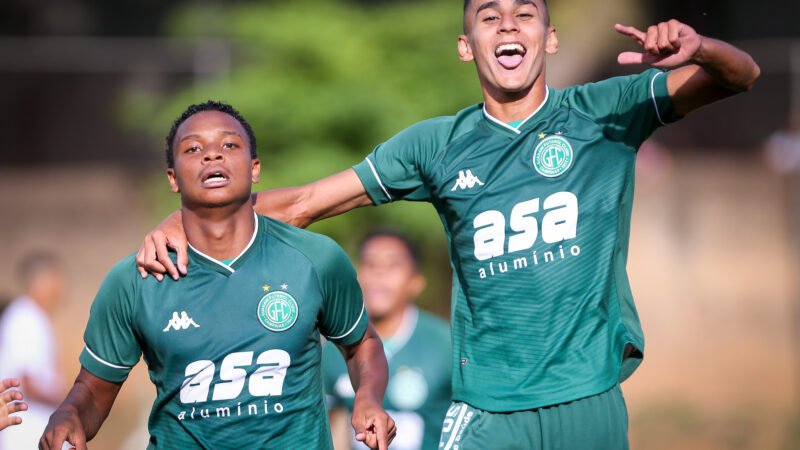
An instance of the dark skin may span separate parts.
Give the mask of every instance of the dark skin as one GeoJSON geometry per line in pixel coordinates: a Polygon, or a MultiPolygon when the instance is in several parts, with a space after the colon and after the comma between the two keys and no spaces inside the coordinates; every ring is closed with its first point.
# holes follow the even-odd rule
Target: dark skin
{"type": "MultiPolygon", "coordinates": [[[[260,171],[260,161],[251,157],[247,135],[241,124],[229,115],[216,111],[204,111],[191,116],[178,129],[174,143],[175,165],[166,172],[172,191],[181,194],[183,219],[189,241],[202,252],[217,259],[231,258],[241,253],[247,245],[254,231],[253,208],[250,200],[252,183],[257,182],[260,171]]],[[[373,449],[385,450],[396,434],[395,423],[381,407],[388,377],[388,369],[381,342],[371,325],[361,340],[353,345],[341,347],[356,394],[353,426],[357,438],[373,449]]],[[[65,440],[80,450],[86,449],[86,442],[94,437],[108,415],[122,384],[104,381],[82,368],[69,394],[53,415],[40,441],[39,448],[43,450],[60,450],[65,440]]]]}

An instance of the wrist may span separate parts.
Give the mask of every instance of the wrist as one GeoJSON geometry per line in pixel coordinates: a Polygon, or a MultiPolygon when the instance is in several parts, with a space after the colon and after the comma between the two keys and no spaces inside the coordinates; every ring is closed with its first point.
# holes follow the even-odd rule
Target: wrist
{"type": "Polygon", "coordinates": [[[703,36],[698,34],[697,37],[699,42],[697,48],[691,57],[692,63],[703,66],[708,63],[707,53],[708,45],[708,40],[703,36]]]}

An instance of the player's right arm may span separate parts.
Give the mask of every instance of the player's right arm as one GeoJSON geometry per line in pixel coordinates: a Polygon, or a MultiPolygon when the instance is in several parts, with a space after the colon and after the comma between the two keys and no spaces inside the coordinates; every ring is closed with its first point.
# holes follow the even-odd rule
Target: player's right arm
{"type": "MultiPolygon", "coordinates": [[[[407,128],[376,148],[366,159],[354,167],[303,186],[274,189],[252,195],[256,212],[299,227],[305,227],[314,222],[343,213],[355,208],[373,204],[378,205],[401,199],[419,201],[428,200],[429,194],[423,180],[438,150],[450,134],[453,119],[445,117],[427,120],[407,128]]],[[[180,212],[176,212],[163,221],[158,228],[147,235],[136,257],[139,273],[144,278],[151,272],[159,281],[166,274],[177,280],[181,274],[185,274],[188,262],[187,241],[183,228],[180,212]],[[177,265],[169,256],[169,247],[177,252],[177,265]]]]}
{"type": "Polygon", "coordinates": [[[64,401],[51,416],[49,422],[39,443],[39,450],[60,450],[66,441],[78,450],[87,450],[86,442],[96,435],[101,425],[107,417],[121,387],[121,383],[115,383],[104,380],[93,375],[83,367],[72,388],[64,401]]]}
{"type": "MultiPolygon", "coordinates": [[[[373,204],[364,187],[353,169],[349,169],[311,183],[301,186],[274,189],[253,194],[254,209],[260,214],[303,228],[316,221],[335,216],[356,208],[373,204]]],[[[136,257],[139,272],[143,278],[150,272],[160,281],[166,273],[176,280],[180,274],[186,275],[188,260],[187,248],[188,243],[183,227],[181,212],[176,211],[159,224],[156,229],[147,234],[136,257]],[[169,248],[176,250],[177,264],[173,263],[168,253],[169,248]]]]}

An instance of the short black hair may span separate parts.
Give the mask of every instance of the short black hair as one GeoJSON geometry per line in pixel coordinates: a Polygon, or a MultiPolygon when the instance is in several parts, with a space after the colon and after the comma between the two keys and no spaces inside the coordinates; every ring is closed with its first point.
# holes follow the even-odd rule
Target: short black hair
{"type": "Polygon", "coordinates": [[[246,131],[250,149],[250,154],[253,159],[257,159],[256,139],[252,128],[245,118],[236,109],[230,105],[222,102],[212,100],[208,100],[202,103],[190,105],[174,122],[166,138],[166,159],[168,168],[174,168],[174,162],[173,143],[178,128],[189,118],[198,113],[206,111],[216,111],[224,113],[232,117],[239,122],[246,131]]]}
{"type": "Polygon", "coordinates": [[[387,237],[395,239],[402,243],[408,253],[415,271],[419,272],[421,267],[422,253],[420,246],[406,234],[397,230],[384,228],[385,229],[376,229],[369,232],[362,238],[358,247],[359,259],[365,247],[374,239],[387,237]]]}

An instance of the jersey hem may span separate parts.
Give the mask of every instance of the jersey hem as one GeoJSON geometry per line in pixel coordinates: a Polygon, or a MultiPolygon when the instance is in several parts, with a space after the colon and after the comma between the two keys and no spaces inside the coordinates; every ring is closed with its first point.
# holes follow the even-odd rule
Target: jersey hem
{"type": "Polygon", "coordinates": [[[364,161],[352,167],[356,173],[371,200],[372,200],[373,204],[378,205],[391,202],[391,198],[384,189],[371,162],[367,158],[364,161]]]}
{"type": "Polygon", "coordinates": [[[453,392],[453,401],[459,401],[482,410],[494,413],[501,413],[532,410],[569,403],[578,400],[600,394],[609,390],[619,383],[618,377],[614,377],[612,381],[596,382],[588,384],[581,388],[569,391],[569,394],[559,395],[551,393],[540,396],[530,396],[531,400],[486,400],[483,395],[477,392],[464,390],[460,393],[453,392]]]}

